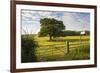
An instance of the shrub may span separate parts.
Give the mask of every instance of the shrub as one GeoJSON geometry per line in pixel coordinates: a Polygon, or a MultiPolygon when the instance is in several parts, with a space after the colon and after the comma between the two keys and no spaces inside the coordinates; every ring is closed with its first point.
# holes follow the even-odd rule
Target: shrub
{"type": "Polygon", "coordinates": [[[35,49],[38,45],[36,41],[33,41],[35,40],[31,37],[27,37],[23,36],[21,38],[21,62],[35,62],[37,60],[35,54],[35,49]]]}

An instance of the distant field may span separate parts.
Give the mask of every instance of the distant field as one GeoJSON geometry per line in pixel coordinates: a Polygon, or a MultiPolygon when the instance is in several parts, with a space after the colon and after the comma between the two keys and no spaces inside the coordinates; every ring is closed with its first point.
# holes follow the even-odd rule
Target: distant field
{"type": "MultiPolygon", "coordinates": [[[[47,40],[50,38],[48,37],[39,37],[35,36],[34,39],[35,37],[35,41],[37,41],[39,45],[48,45],[61,44],[65,44],[65,41],[72,41],[76,42],[74,41],[78,42],[79,41],[80,43],[80,36],[69,36],[57,38],[54,40],[59,40],[57,41],[51,41],[47,40]]],[[[82,36],[82,41],[88,41],[89,43],[90,37],[88,36],[82,36]]]]}

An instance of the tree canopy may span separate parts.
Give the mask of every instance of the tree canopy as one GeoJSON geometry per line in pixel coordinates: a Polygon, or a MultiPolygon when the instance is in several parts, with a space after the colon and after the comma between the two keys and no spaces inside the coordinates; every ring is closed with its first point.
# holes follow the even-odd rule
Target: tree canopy
{"type": "Polygon", "coordinates": [[[51,40],[56,37],[59,37],[62,32],[65,28],[64,23],[63,25],[63,21],[60,21],[53,18],[45,18],[40,20],[41,28],[39,34],[39,36],[49,36],[50,37],[50,41],[51,40]]]}

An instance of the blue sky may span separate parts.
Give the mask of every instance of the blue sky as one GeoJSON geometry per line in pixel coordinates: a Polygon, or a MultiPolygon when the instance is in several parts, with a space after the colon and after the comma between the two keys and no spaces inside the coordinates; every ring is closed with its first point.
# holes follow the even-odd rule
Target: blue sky
{"type": "Polygon", "coordinates": [[[39,32],[40,28],[40,19],[45,18],[55,18],[55,19],[63,21],[64,24],[66,28],[66,30],[72,30],[79,31],[90,30],[90,13],[82,12],[74,12],[60,11],[41,11],[29,10],[23,9],[25,10],[21,10],[21,18],[22,22],[21,23],[22,26],[20,27],[22,27],[21,32],[22,30],[22,34],[37,34],[39,32]]]}

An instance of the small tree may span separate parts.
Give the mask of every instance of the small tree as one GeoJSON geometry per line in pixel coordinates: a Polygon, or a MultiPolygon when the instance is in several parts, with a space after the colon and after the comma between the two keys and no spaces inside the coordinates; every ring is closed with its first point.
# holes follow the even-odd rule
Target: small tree
{"type": "Polygon", "coordinates": [[[59,21],[53,18],[45,18],[40,20],[41,28],[39,34],[39,36],[47,36],[47,34],[50,38],[51,41],[53,39],[51,38],[59,37],[61,32],[61,31],[65,29],[65,27],[62,21],[59,21]]]}

